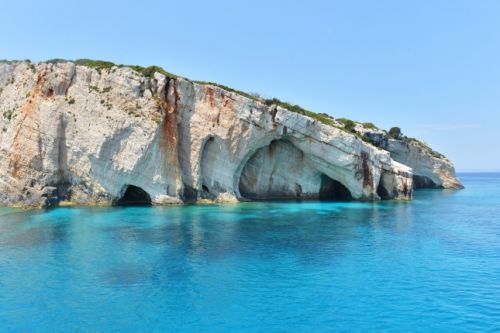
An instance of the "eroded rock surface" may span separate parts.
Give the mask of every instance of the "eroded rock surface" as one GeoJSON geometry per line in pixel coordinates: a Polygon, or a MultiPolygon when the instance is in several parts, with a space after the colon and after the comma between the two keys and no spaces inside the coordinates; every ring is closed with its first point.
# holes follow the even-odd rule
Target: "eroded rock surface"
{"type": "MultiPolygon", "coordinates": [[[[286,199],[307,198],[376,200],[381,199],[412,199],[413,171],[405,162],[413,161],[420,152],[411,150],[407,153],[401,149],[380,149],[341,129],[323,124],[311,118],[210,85],[194,83],[182,78],[169,78],[159,73],[146,77],[125,66],[98,70],[69,62],[32,64],[27,62],[0,63],[0,205],[51,206],[62,202],[85,205],[106,205],[123,202],[127,196],[140,203],[169,204],[206,200],[224,202],[248,199],[286,199]]],[[[447,175],[440,168],[430,168],[413,164],[421,175],[446,188],[458,182],[452,172],[447,175]]]]}
{"type": "Polygon", "coordinates": [[[415,139],[403,137],[399,138],[392,138],[388,137],[387,133],[381,130],[376,130],[364,128],[360,124],[356,128],[358,132],[371,140],[373,144],[381,148],[390,152],[392,158],[397,161],[412,168],[414,184],[414,188],[431,188],[454,189],[462,189],[463,186],[456,176],[454,165],[451,161],[441,154],[433,150],[425,144],[415,139]]]}

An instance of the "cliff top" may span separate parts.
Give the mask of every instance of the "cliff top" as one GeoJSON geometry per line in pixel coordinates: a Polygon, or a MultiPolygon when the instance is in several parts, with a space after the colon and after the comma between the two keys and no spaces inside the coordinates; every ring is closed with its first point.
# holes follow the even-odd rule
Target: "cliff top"
{"type": "MultiPolygon", "coordinates": [[[[171,79],[176,79],[181,78],[196,84],[214,86],[264,104],[270,106],[278,106],[292,112],[300,114],[309,117],[326,125],[337,128],[352,134],[365,142],[373,145],[379,148],[385,149],[389,140],[396,140],[408,145],[417,146],[429,155],[435,158],[448,160],[444,155],[434,150],[425,143],[414,138],[404,136],[399,127],[394,127],[387,131],[379,128],[371,122],[359,122],[344,118],[335,118],[325,113],[317,113],[306,109],[298,105],[283,101],[277,98],[265,98],[255,93],[249,93],[232,88],[218,83],[205,81],[193,80],[177,75],[167,71],[162,67],[154,65],[146,67],[135,65],[116,64],[109,61],[97,60],[82,58],[84,59],[71,60],[56,58],[36,63],[47,63],[54,64],[71,62],[77,65],[92,68],[99,72],[116,68],[128,68],[145,77],[152,78],[155,73],[159,73],[171,79]]],[[[11,64],[20,63],[28,63],[34,66],[30,59],[24,60],[0,60],[0,64],[3,63],[11,64]]]]}

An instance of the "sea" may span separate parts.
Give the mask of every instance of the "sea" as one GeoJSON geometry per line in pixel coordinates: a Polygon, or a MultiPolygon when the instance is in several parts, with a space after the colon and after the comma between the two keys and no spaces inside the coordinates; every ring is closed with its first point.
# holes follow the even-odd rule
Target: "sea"
{"type": "Polygon", "coordinates": [[[414,201],[352,202],[260,202],[225,205],[198,205],[163,207],[65,208],[32,211],[0,208],[0,332],[335,332],[500,332],[500,173],[467,173],[458,175],[465,186],[465,190],[416,190],[414,201]]]}

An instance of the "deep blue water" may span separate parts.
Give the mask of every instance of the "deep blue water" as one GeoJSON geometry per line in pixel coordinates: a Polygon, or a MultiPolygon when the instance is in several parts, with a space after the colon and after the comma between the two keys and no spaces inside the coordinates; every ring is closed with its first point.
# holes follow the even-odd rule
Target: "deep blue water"
{"type": "Polygon", "coordinates": [[[417,191],[414,202],[356,203],[252,203],[216,206],[193,206],[169,208],[73,208],[31,212],[0,209],[0,332],[498,332],[500,328],[500,174],[462,174],[461,178],[467,188],[462,191],[417,191]]]}

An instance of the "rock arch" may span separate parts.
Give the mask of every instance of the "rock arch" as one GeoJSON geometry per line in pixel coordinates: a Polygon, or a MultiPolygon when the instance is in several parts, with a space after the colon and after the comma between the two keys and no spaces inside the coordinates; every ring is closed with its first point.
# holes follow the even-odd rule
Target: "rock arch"
{"type": "Polygon", "coordinates": [[[394,193],[395,181],[396,181],[395,176],[391,173],[384,171],[380,174],[380,178],[376,189],[376,193],[381,200],[389,200],[394,198],[397,194],[394,193]]]}
{"type": "Polygon", "coordinates": [[[352,198],[350,191],[338,181],[327,176],[318,169],[313,161],[300,149],[285,138],[271,141],[268,145],[257,150],[247,161],[242,170],[238,185],[240,194],[245,199],[257,200],[300,199],[348,200],[352,198]]]}
{"type": "Polygon", "coordinates": [[[226,184],[227,180],[231,181],[232,177],[226,173],[231,172],[229,171],[227,165],[230,157],[224,141],[218,137],[212,136],[206,140],[201,149],[200,159],[198,192],[202,198],[212,199],[216,197],[221,193],[226,192],[230,189],[232,184],[226,184]]]}
{"type": "Polygon", "coordinates": [[[409,198],[413,197],[412,196],[413,189],[410,181],[409,185],[405,179],[399,178],[398,175],[386,170],[384,170],[380,176],[377,187],[376,192],[379,199],[386,200],[409,198]]]}
{"type": "Polygon", "coordinates": [[[441,188],[442,189],[443,187],[438,185],[430,178],[426,176],[420,175],[413,175],[413,187],[416,189],[437,189],[441,188]]]}
{"type": "Polygon", "coordinates": [[[381,176],[381,180],[379,183],[377,187],[377,195],[383,200],[388,200],[393,198],[393,194],[392,196],[389,191],[386,187],[383,181],[383,179],[381,176]]]}
{"type": "Polygon", "coordinates": [[[321,180],[319,194],[319,199],[326,201],[348,201],[353,199],[352,195],[348,188],[346,187],[340,182],[327,176],[323,174],[321,176],[321,180]]]}
{"type": "Polygon", "coordinates": [[[141,188],[137,186],[131,185],[125,185],[122,191],[122,194],[120,198],[113,203],[117,206],[152,206],[152,201],[150,195],[146,191],[141,188]]]}
{"type": "Polygon", "coordinates": [[[242,175],[245,168],[248,164],[251,159],[255,156],[257,152],[269,146],[271,142],[278,140],[282,137],[278,134],[273,132],[262,136],[256,139],[249,143],[240,156],[238,156],[238,162],[233,171],[232,187],[237,198],[244,199],[244,197],[241,193],[240,188],[242,175]]]}

